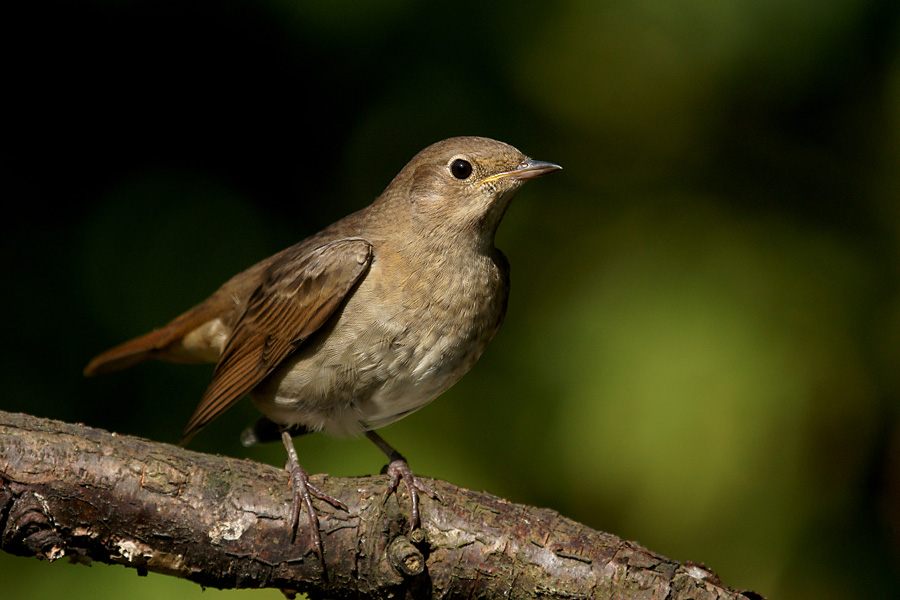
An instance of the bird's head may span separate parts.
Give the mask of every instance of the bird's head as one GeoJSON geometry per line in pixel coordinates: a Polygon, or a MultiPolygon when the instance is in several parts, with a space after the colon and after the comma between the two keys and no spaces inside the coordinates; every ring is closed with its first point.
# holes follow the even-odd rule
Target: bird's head
{"type": "Polygon", "coordinates": [[[556,164],[530,159],[512,146],[492,139],[477,137],[457,137],[444,140],[427,147],[415,156],[398,175],[382,196],[398,214],[408,215],[419,235],[448,240],[471,236],[480,243],[493,244],[494,235],[514,193],[527,180],[561,168],[556,164]]]}

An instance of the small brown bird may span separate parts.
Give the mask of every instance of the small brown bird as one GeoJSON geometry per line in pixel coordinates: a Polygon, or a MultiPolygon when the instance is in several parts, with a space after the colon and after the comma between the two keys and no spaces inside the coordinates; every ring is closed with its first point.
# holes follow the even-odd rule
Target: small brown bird
{"type": "Polygon", "coordinates": [[[494,246],[495,232],[516,190],[527,180],[561,168],[556,164],[532,160],[507,144],[485,138],[459,137],[438,142],[421,151],[405,166],[373,204],[337,222],[322,231],[234,276],[204,301],[158,329],[102,353],[87,364],[85,375],[107,373],[150,359],[187,363],[216,363],[213,378],[182,434],[182,444],[247,393],[267,419],[244,434],[245,443],[281,438],[286,448],[294,495],[292,525],[295,536],[302,502],[307,509],[313,542],[321,561],[325,561],[312,495],[346,510],[345,504],[312,486],[299,464],[291,437],[292,433],[321,431],[342,436],[364,433],[389,457],[390,494],[403,479],[411,500],[410,529],[419,526],[418,491],[437,496],[413,475],[404,458],[373,431],[414,412],[446,390],[472,367],[503,322],[509,289],[508,259],[494,246]]]}

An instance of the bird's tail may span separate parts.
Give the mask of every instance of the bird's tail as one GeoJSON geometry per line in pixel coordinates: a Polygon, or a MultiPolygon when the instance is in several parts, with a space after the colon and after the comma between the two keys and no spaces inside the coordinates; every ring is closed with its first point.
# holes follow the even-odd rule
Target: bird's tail
{"type": "Polygon", "coordinates": [[[171,333],[168,326],[150,332],[107,350],[92,359],[83,371],[86,376],[100,375],[126,368],[153,358],[171,339],[171,333]]]}
{"type": "Polygon", "coordinates": [[[105,351],[91,360],[84,370],[86,376],[98,375],[120,370],[151,359],[190,364],[215,363],[218,359],[221,348],[215,344],[214,328],[209,328],[210,324],[220,316],[222,307],[218,297],[215,296],[177,317],[164,326],[105,351]],[[200,330],[201,335],[188,335],[200,330]],[[186,346],[185,336],[191,340],[186,346]]]}

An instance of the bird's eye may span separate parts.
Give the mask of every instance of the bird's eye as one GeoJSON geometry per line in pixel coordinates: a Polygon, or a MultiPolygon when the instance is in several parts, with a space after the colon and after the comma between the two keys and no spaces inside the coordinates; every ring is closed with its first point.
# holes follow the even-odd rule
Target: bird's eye
{"type": "Polygon", "coordinates": [[[461,159],[455,159],[450,165],[451,174],[458,179],[463,180],[469,177],[473,170],[472,166],[468,161],[461,159]]]}

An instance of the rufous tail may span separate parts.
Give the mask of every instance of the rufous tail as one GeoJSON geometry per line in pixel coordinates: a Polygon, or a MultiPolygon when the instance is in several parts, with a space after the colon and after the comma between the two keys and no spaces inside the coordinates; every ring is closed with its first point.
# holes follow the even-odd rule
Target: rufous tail
{"type": "Polygon", "coordinates": [[[174,319],[164,326],[105,351],[91,360],[84,370],[86,376],[99,375],[123,369],[151,359],[155,359],[183,363],[197,363],[216,362],[208,354],[202,355],[186,350],[182,347],[182,342],[188,334],[221,314],[223,306],[229,306],[227,302],[223,303],[217,294],[174,319]]]}
{"type": "Polygon", "coordinates": [[[169,327],[163,327],[131,340],[105,351],[91,360],[84,370],[86,376],[100,375],[120,370],[141,363],[154,357],[171,339],[171,332],[169,327]]]}

